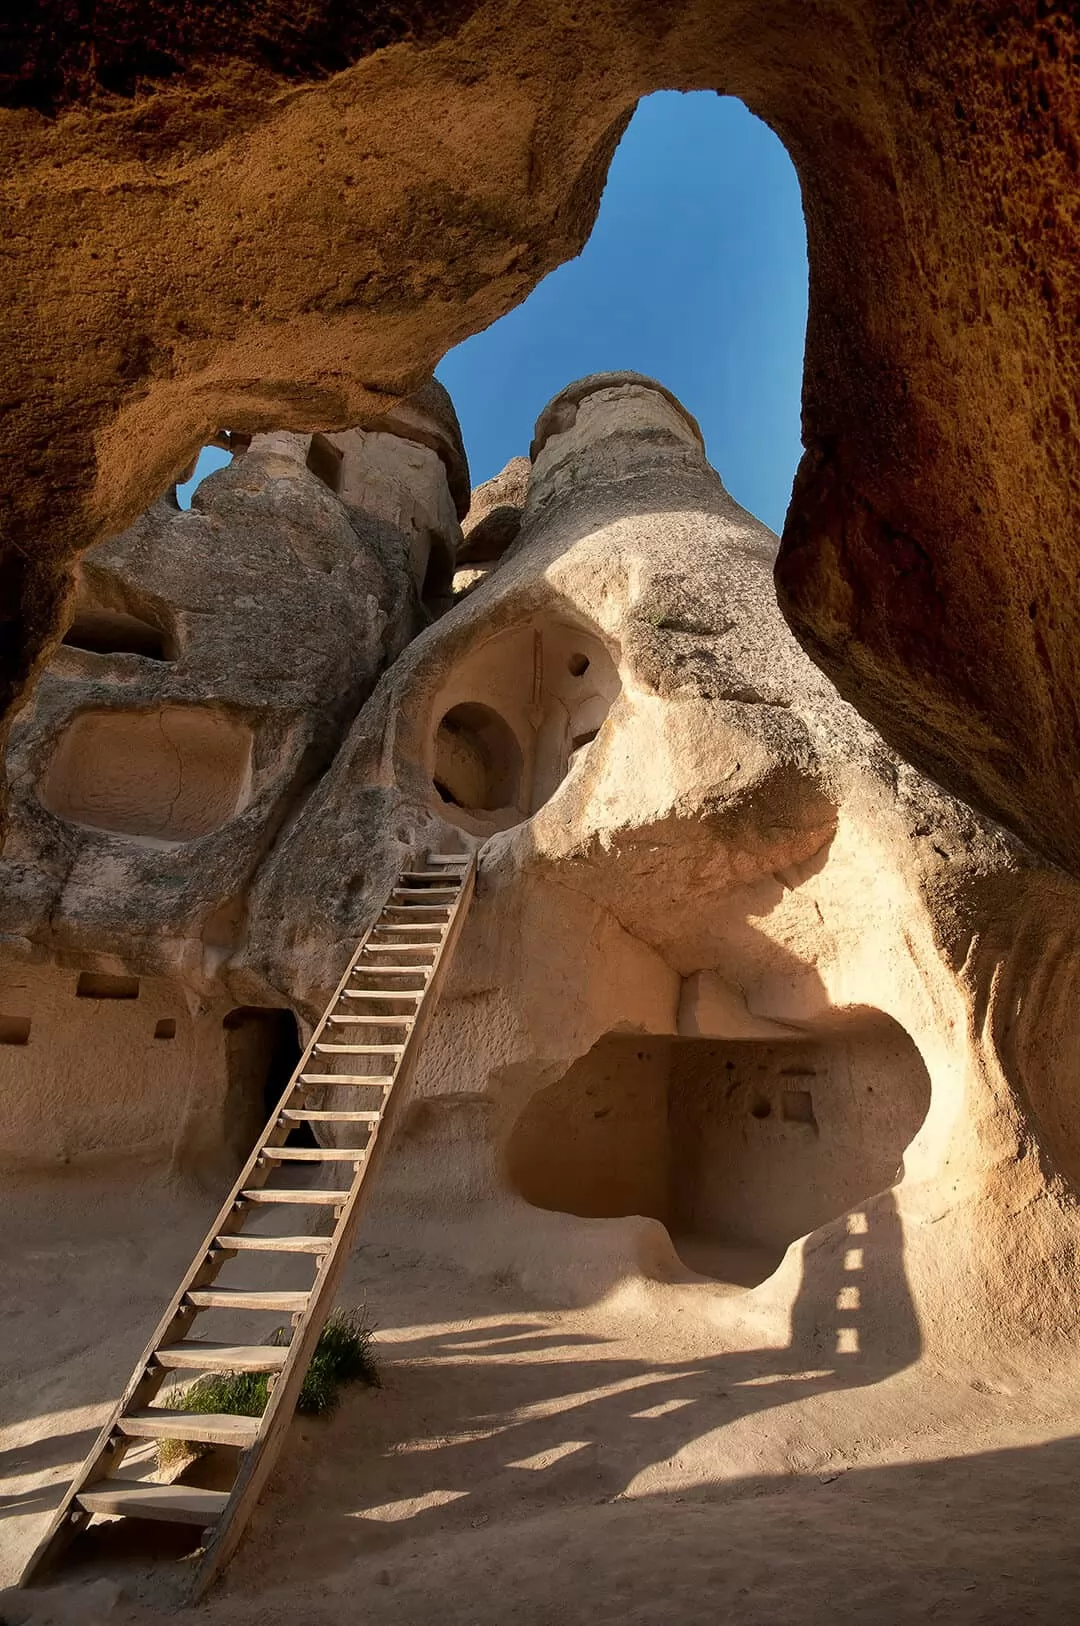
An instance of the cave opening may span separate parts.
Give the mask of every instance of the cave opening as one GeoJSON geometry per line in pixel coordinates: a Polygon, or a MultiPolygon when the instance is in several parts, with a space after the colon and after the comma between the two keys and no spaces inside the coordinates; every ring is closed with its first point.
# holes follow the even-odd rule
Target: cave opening
{"type": "Polygon", "coordinates": [[[547,803],[596,739],[622,684],[617,665],[605,642],[581,625],[542,615],[481,642],[451,671],[435,705],[430,772],[443,809],[460,810],[464,817],[446,813],[477,835],[520,823],[547,803]]]}
{"type": "Polygon", "coordinates": [[[177,655],[175,640],[159,627],[141,617],[123,610],[77,606],[74,617],[62,641],[63,645],[88,653],[104,656],[131,654],[159,662],[174,662],[177,655]]]}
{"type": "Polygon", "coordinates": [[[323,435],[316,433],[311,436],[306,459],[306,466],[330,491],[336,494],[340,493],[342,477],[343,450],[323,435]]]}
{"type": "MultiPolygon", "coordinates": [[[[290,1009],[242,1006],[228,1013],[223,1022],[226,1064],[226,1094],[224,1106],[224,1130],[229,1151],[238,1164],[245,1160],[282,1095],[303,1051],[296,1017],[290,1009]]],[[[291,1132],[285,1144],[313,1147],[317,1144],[309,1123],[303,1123],[291,1132]]]]}
{"type": "Polygon", "coordinates": [[[681,1261],[698,1274],[742,1286],[754,1285],[773,1273],[790,1243],[896,1183],[905,1152],[929,1109],[930,1081],[918,1050],[901,1026],[879,1012],[863,1011],[838,1017],[805,1037],[763,1042],[607,1034],[563,1075],[532,1098],[516,1120],[504,1149],[512,1188],[534,1206],[594,1218],[646,1215],[665,1223],[681,1261]]]}
{"type": "Polygon", "coordinates": [[[519,807],[521,795],[522,753],[513,729],[492,707],[474,701],[454,706],[443,715],[436,732],[433,780],[441,799],[449,805],[468,810],[487,812],[519,807]]]}

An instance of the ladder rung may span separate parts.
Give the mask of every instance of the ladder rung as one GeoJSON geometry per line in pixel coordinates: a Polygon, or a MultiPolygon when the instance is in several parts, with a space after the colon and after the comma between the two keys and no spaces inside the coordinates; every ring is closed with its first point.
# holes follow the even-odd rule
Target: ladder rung
{"type": "Polygon", "coordinates": [[[350,1190],[263,1188],[255,1188],[242,1191],[241,1199],[256,1204],[274,1204],[336,1206],[344,1204],[352,1194],[350,1190]]]}
{"type": "MultiPolygon", "coordinates": [[[[313,1121],[318,1122],[362,1122],[373,1123],[379,1121],[383,1115],[379,1110],[342,1111],[286,1109],[279,1115],[290,1121],[303,1122],[313,1121]]],[[[329,1239],[311,1239],[322,1241],[329,1243],[329,1239]]]]}
{"type": "Polygon", "coordinates": [[[444,869],[424,870],[402,872],[398,881],[414,881],[432,879],[445,880],[448,874],[444,869]]]}
{"type": "Polygon", "coordinates": [[[449,863],[465,865],[469,862],[469,854],[455,853],[441,853],[429,852],[426,856],[426,863],[449,863]]]}
{"type": "Polygon", "coordinates": [[[76,1499],[85,1511],[102,1516],[119,1516],[204,1527],[216,1522],[229,1501],[229,1493],[179,1485],[127,1484],[106,1481],[100,1488],[88,1489],[79,1493],[76,1499]]]}
{"type": "Polygon", "coordinates": [[[253,1444],[258,1432],[261,1419],[233,1414],[214,1414],[155,1408],[130,1414],[119,1419],[116,1427],[129,1438],[189,1440],[200,1443],[233,1445],[246,1448],[253,1444]]]}
{"type": "MultiPolygon", "coordinates": [[[[422,991],[413,989],[398,990],[353,990],[349,997],[360,997],[376,1001],[403,1001],[408,1000],[419,1001],[422,991]]],[[[332,1021],[364,1021],[364,1017],[332,1015],[326,1019],[332,1021]]]]}
{"type": "MultiPolygon", "coordinates": [[[[428,944],[424,943],[382,944],[373,943],[369,940],[365,947],[364,953],[399,954],[430,951],[434,953],[439,947],[438,943],[428,944]]],[[[361,965],[361,969],[372,970],[380,968],[367,965],[361,965]]],[[[423,966],[415,969],[429,970],[431,966],[423,966]]]]}
{"type": "MultiPolygon", "coordinates": [[[[393,1021],[393,1018],[385,1017],[377,1019],[347,1014],[336,1014],[326,1019],[327,1024],[349,1026],[372,1023],[381,1026],[393,1021]]],[[[410,1016],[407,1020],[411,1024],[414,1017],[410,1016]]]]}
{"type": "MultiPolygon", "coordinates": [[[[412,924],[391,922],[377,924],[373,930],[385,933],[409,933],[422,932],[434,933],[438,939],[440,932],[440,923],[434,922],[419,922],[412,924]]],[[[368,947],[379,947],[380,945],[369,939],[368,947]]],[[[436,946],[434,945],[421,945],[417,947],[436,946]]]]}
{"type": "Polygon", "coordinates": [[[394,1081],[391,1075],[360,1075],[325,1073],[320,1074],[310,1073],[302,1075],[302,1082],[306,1084],[355,1085],[367,1085],[385,1088],[394,1081]]]}
{"type": "Polygon", "coordinates": [[[192,1341],[164,1347],[156,1351],[153,1358],[156,1365],[171,1370],[191,1370],[203,1372],[266,1372],[279,1371],[285,1364],[289,1351],[286,1345],[262,1345],[248,1346],[192,1341]]]}
{"type": "MultiPolygon", "coordinates": [[[[431,966],[388,966],[382,967],[358,966],[354,972],[375,973],[383,976],[422,975],[426,978],[431,966]]],[[[380,989],[347,988],[342,991],[342,998],[364,998],[374,994],[388,992],[380,989]]],[[[413,989],[405,989],[399,994],[392,994],[391,997],[404,997],[415,993],[419,996],[423,990],[413,989]]]]}
{"type": "MultiPolygon", "coordinates": [[[[460,888],[443,886],[433,887],[415,887],[399,886],[392,889],[391,897],[405,898],[413,902],[432,897],[445,897],[451,901],[459,895],[460,888]]],[[[450,904],[443,906],[449,908],[450,904]]]]}
{"type": "Polygon", "coordinates": [[[294,1313],[303,1311],[307,1307],[309,1292],[214,1288],[204,1289],[190,1289],[185,1295],[185,1299],[195,1306],[205,1309],[215,1308],[263,1310],[279,1313],[294,1313]]]}
{"type": "Polygon", "coordinates": [[[365,1150],[356,1148],[307,1148],[282,1146],[284,1147],[265,1147],[261,1155],[274,1162],[362,1162],[366,1154],[365,1150]]]}
{"type": "Polygon", "coordinates": [[[382,1054],[401,1055],[405,1049],[404,1045],[358,1044],[347,1044],[320,1042],[313,1047],[318,1054],[346,1054],[377,1055],[382,1054]]]}
{"type": "MultiPolygon", "coordinates": [[[[398,1026],[411,1026],[415,1020],[414,1014],[400,1015],[386,1013],[382,1015],[370,1016],[350,1016],[329,1018],[333,1021],[343,1021],[358,1025],[364,1025],[377,1027],[398,1026]]],[[[327,1048],[321,1045],[317,1048],[327,1048]]]]}
{"type": "MultiPolygon", "coordinates": [[[[213,1245],[216,1250],[236,1252],[249,1251],[322,1254],[328,1252],[332,1242],[331,1237],[310,1235],[288,1236],[269,1236],[236,1234],[226,1235],[217,1236],[213,1245]]],[[[286,1112],[285,1117],[304,1118],[306,1114],[286,1112]]]]}

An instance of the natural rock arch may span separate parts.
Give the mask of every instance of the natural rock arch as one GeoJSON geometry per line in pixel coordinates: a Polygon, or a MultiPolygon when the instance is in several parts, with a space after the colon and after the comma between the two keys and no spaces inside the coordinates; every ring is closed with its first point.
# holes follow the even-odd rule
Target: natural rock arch
{"type": "Polygon", "coordinates": [[[372,418],[421,381],[442,351],[515,305],[545,272],[580,249],[595,213],[609,156],[636,99],[652,90],[709,88],[737,94],[785,140],[803,182],[812,275],[803,414],[806,445],[778,565],[791,623],[840,687],[912,758],[1066,864],[1080,861],[1075,729],[1077,620],[1075,541],[1080,475],[1061,451],[1077,430],[1076,225],[1052,200],[1075,186],[1079,147],[1069,80],[1077,48],[1075,19],[1027,0],[1006,10],[839,0],[825,14],[788,0],[752,16],[724,0],[681,0],[657,27],[654,6],[588,6],[554,19],[547,8],[461,1],[434,10],[418,3],[343,30],[328,0],[305,13],[303,29],[280,2],[226,28],[203,0],[179,18],[155,0],[138,36],[169,41],[151,52],[132,45],[122,7],[60,37],[30,20],[12,44],[4,154],[11,181],[9,243],[20,256],[8,309],[6,477],[2,709],[16,699],[65,623],[67,562],[95,539],[129,521],[219,425],[331,429],[372,418]],[[127,172],[137,172],[140,208],[131,210],[127,172]]]}

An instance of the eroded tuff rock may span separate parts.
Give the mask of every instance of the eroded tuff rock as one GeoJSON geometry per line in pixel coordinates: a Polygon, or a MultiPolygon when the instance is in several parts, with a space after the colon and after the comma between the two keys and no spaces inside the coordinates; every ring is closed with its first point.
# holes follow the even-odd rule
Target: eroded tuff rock
{"type": "Polygon", "coordinates": [[[580,381],[541,416],[520,536],[488,579],[401,654],[363,710],[335,762],[257,878],[250,907],[249,965],[314,1012],[409,849],[483,843],[478,893],[424,1060],[416,1097],[373,1217],[375,1238],[465,1260],[559,1302],[620,1289],[673,1308],[717,1278],[709,1314],[729,1340],[790,1342],[799,1369],[858,1357],[880,1372],[916,1359],[994,1358],[1009,1365],[1068,1336],[1078,1310],[1071,1261],[1077,1238],[1067,1046],[1039,1024],[1063,1016],[1073,973],[1075,888],[898,760],[811,664],[782,623],[771,588],[775,538],[734,503],[706,462],[694,420],[652,382],[622,373],[580,381]],[[339,854],[346,886],[322,862],[339,854]]]}
{"type": "Polygon", "coordinates": [[[526,457],[513,458],[497,475],[474,490],[468,512],[462,526],[464,542],[458,554],[458,564],[486,566],[498,560],[517,536],[528,487],[530,464],[526,457]]]}
{"type": "Polygon", "coordinates": [[[131,522],[213,429],[336,429],[372,418],[421,381],[447,347],[501,315],[586,238],[615,139],[637,98],[657,88],[712,88],[740,96],[786,141],[803,185],[812,275],[803,411],[806,448],[778,562],[782,600],[796,632],[845,693],[912,759],[1064,864],[1078,864],[1078,473],[1066,450],[1077,439],[1077,189],[1076,20],[1065,7],[844,0],[825,6],[787,0],[752,13],[725,0],[679,0],[657,25],[655,5],[516,6],[488,3],[389,7],[346,22],[325,2],[296,15],[275,2],[227,23],[205,5],[96,8],[85,20],[37,12],[13,24],[7,49],[3,135],[9,336],[2,348],[6,429],[0,704],[11,707],[65,622],[68,562],[90,542],[131,522]]]}
{"type": "MultiPolygon", "coordinates": [[[[900,763],[790,637],[771,592],[775,538],[734,503],[706,461],[695,420],[653,381],[618,373],[579,381],[541,414],[519,535],[482,583],[400,650],[342,738],[336,684],[323,672],[297,705],[292,741],[326,717],[341,741],[322,775],[288,803],[251,801],[211,832],[86,830],[48,804],[64,684],[100,705],[82,662],[107,659],[114,717],[147,705],[150,655],[63,655],[26,720],[19,823],[25,841],[23,951],[5,950],[2,1066],[11,1171],[57,1182],[86,1160],[218,1178],[234,1165],[298,1043],[291,1013],[316,1014],[397,870],[426,848],[482,847],[479,885],[404,1127],[381,1177],[368,1238],[522,1281],[529,1292],[562,1303],[619,1291],[653,1312],[704,1315],[726,1348],[790,1347],[792,1368],[881,1373],[928,1355],[938,1363],[992,1356],[998,1371],[1020,1374],[1073,1335],[1079,1144],[1071,1105],[1076,889],[1006,835],[900,763]],[[63,832],[93,885],[56,884],[63,832]],[[243,872],[238,913],[218,914],[226,860],[243,872]],[[84,1053],[108,1058],[92,1075],[76,1064],[84,1053]]],[[[355,512],[315,485],[297,510],[312,448],[288,436],[261,442],[206,488],[202,514],[171,517],[201,537],[208,519],[236,514],[246,465],[266,534],[311,559],[356,557],[355,512]]],[[[366,606],[374,572],[415,583],[416,558],[401,519],[441,505],[419,462],[416,487],[360,551],[366,606]]],[[[98,603],[174,635],[136,596],[138,547],[130,542],[92,557],[98,603]]],[[[177,674],[176,699],[207,720],[233,705],[223,674],[197,694],[177,674]]],[[[337,655],[367,675],[380,657],[339,613],[337,655]]],[[[235,608],[236,562],[221,527],[221,599],[235,608]]]]}
{"type": "Polygon", "coordinates": [[[234,974],[253,876],[334,755],[376,677],[429,619],[448,588],[460,534],[451,485],[468,479],[453,412],[444,397],[437,416],[415,401],[387,427],[332,436],[257,435],[240,458],[199,486],[189,513],[163,497],[124,535],[89,552],[80,569],[73,622],[14,730],[10,754],[12,820],[0,867],[0,1032],[5,1122],[0,1158],[36,1164],[163,1157],[214,1177],[251,1143],[266,1109],[259,1087],[244,1095],[243,1078],[288,1076],[296,1023],[263,981],[234,974]]]}

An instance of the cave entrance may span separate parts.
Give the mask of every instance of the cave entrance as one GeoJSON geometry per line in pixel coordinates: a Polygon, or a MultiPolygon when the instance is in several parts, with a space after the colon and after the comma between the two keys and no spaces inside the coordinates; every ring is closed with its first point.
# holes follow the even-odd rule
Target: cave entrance
{"type": "MultiPolygon", "coordinates": [[[[245,1161],[302,1056],[302,1045],[297,1022],[292,1010],[245,1006],[234,1009],[224,1019],[226,1086],[224,1130],[229,1152],[239,1164],[245,1161]]],[[[286,1144],[313,1147],[316,1143],[309,1125],[304,1123],[291,1133],[286,1144]]]]}
{"type": "Polygon", "coordinates": [[[878,1012],[866,1011],[837,1018],[811,1036],[777,1043],[606,1035],[559,1080],[533,1096],[513,1127],[506,1149],[508,1175],[518,1193],[536,1206],[594,1218],[646,1215],[663,1221],[683,1262],[700,1274],[743,1286],[755,1285],[774,1271],[790,1243],[897,1182],[904,1153],[930,1107],[930,1080],[914,1043],[899,1025],[878,1012]]]}
{"type": "Polygon", "coordinates": [[[175,661],[177,653],[175,641],[158,627],[141,617],[122,610],[81,606],[77,602],[75,615],[62,641],[65,646],[98,655],[132,654],[160,662],[175,661]]]}
{"type": "Polygon", "coordinates": [[[430,756],[432,780],[444,807],[444,816],[477,834],[514,826],[544,806],[589,750],[622,686],[612,653],[593,631],[574,623],[542,615],[486,639],[462,658],[449,675],[437,703],[430,756]],[[461,810],[468,817],[459,818],[445,808],[461,810]]]}
{"type": "Polygon", "coordinates": [[[471,702],[455,706],[445,713],[438,727],[435,743],[434,784],[443,802],[466,810],[487,811],[519,808],[521,795],[522,753],[512,728],[495,710],[480,703],[471,702]]]}

